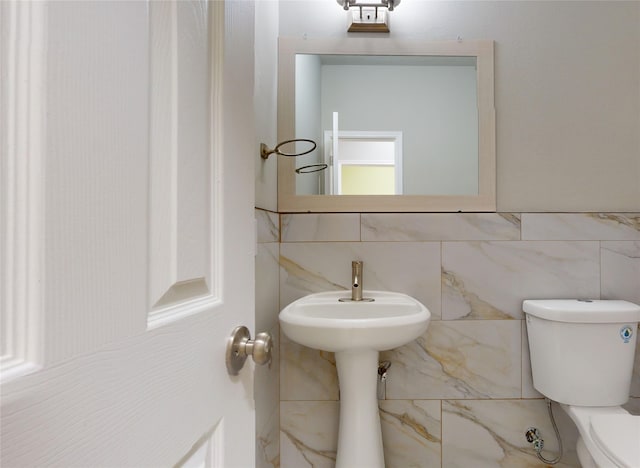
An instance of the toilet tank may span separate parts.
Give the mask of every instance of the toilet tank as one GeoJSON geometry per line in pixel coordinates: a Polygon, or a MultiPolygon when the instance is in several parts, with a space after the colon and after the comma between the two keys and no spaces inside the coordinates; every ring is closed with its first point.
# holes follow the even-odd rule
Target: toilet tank
{"type": "Polygon", "coordinates": [[[549,399],[569,405],[584,406],[617,406],[625,403],[629,397],[640,316],[640,306],[626,301],[614,300],[525,300],[522,307],[525,313],[534,387],[549,399]]]}

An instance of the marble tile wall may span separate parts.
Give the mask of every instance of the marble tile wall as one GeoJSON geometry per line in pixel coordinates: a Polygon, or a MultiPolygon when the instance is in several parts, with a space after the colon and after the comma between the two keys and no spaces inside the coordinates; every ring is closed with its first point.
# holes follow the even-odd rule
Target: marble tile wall
{"type": "MultiPolygon", "coordinates": [[[[393,362],[388,374],[386,398],[380,406],[387,467],[542,467],[523,435],[531,424],[541,429],[549,458],[554,458],[556,445],[544,402],[532,386],[525,327],[521,307],[522,300],[529,298],[618,298],[640,303],[640,213],[604,213],[380,214],[280,214],[282,229],[279,257],[280,309],[306,293],[350,288],[350,262],[355,259],[364,261],[364,288],[400,291],[416,297],[430,309],[433,320],[424,335],[406,346],[382,354],[381,358],[393,362]]],[[[280,463],[283,468],[333,467],[335,462],[339,391],[333,354],[299,346],[282,336],[280,360],[280,463]]],[[[560,467],[579,467],[574,449],[577,433],[571,422],[557,406],[556,413],[566,449],[560,467]]],[[[640,361],[637,357],[629,410],[640,411],[640,361]]]]}

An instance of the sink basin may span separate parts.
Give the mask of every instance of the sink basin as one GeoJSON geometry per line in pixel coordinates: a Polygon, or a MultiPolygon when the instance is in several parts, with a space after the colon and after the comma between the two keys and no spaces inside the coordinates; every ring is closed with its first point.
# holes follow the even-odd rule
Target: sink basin
{"type": "Polygon", "coordinates": [[[385,468],[377,395],[379,351],[401,346],[415,339],[426,331],[431,314],[423,304],[407,295],[393,292],[363,291],[363,296],[374,301],[339,302],[350,297],[350,290],[312,294],[293,302],[280,312],[279,318],[282,331],[292,340],[308,347],[335,352],[336,364],[340,389],[340,414],[336,468],[385,468]]]}
{"type": "Polygon", "coordinates": [[[374,302],[339,302],[340,298],[350,298],[350,291],[336,291],[312,294],[295,301],[282,310],[279,317],[282,330],[292,340],[300,344],[317,349],[336,352],[352,349],[369,349],[379,351],[395,348],[404,345],[421,335],[427,328],[430,318],[430,312],[421,303],[409,296],[399,293],[375,291],[364,291],[364,297],[374,299],[374,302]]]}

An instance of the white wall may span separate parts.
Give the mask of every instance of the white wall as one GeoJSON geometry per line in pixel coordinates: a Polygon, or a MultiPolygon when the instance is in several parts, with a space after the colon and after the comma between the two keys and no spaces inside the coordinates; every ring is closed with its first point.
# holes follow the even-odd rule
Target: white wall
{"type": "MultiPolygon", "coordinates": [[[[640,211],[640,2],[560,2],[506,2],[458,2],[415,0],[404,2],[391,14],[391,37],[432,40],[471,39],[495,39],[495,79],[497,122],[497,181],[498,211],[640,211]]],[[[317,0],[295,0],[280,2],[280,37],[346,37],[346,13],[332,2],[317,0]]]]}
{"type": "Polygon", "coordinates": [[[255,2],[255,46],[254,50],[255,68],[254,94],[256,139],[255,146],[255,179],[256,207],[277,212],[277,159],[276,155],[271,155],[268,160],[263,160],[259,154],[259,146],[261,142],[272,148],[277,142],[277,45],[279,14],[279,3],[274,0],[260,0],[255,2]]]}

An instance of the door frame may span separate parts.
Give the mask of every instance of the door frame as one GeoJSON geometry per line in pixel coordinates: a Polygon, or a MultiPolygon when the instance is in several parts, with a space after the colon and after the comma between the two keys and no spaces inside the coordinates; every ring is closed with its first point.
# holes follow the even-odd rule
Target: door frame
{"type": "Polygon", "coordinates": [[[324,183],[325,194],[340,195],[341,180],[340,173],[340,167],[344,164],[379,165],[393,165],[395,168],[395,190],[396,194],[403,194],[403,158],[402,139],[403,135],[402,131],[361,131],[341,130],[337,132],[339,140],[359,140],[373,142],[383,141],[394,143],[394,160],[347,160],[336,158],[334,154],[335,150],[338,146],[333,144],[333,138],[334,132],[331,130],[324,130],[323,147],[324,161],[329,167],[324,183]]]}

